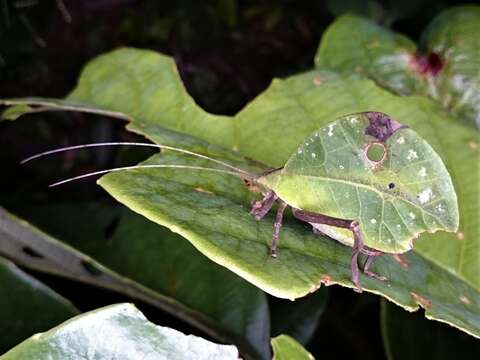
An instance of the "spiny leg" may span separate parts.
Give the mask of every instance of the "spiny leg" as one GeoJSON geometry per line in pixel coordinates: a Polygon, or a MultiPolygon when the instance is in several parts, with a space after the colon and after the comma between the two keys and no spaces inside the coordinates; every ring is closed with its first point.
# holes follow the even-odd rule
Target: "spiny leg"
{"type": "Polygon", "coordinates": [[[353,232],[354,241],[351,262],[352,281],[356,287],[355,291],[362,292],[359,276],[360,270],[358,264],[358,257],[360,253],[365,253],[368,255],[373,255],[375,251],[364,247],[363,240],[360,229],[360,225],[357,221],[337,218],[319,214],[307,212],[296,209],[292,209],[293,215],[300,220],[312,223],[324,224],[341,228],[349,229],[353,232]]]}
{"type": "Polygon", "coordinates": [[[358,221],[352,221],[349,228],[350,228],[353,234],[354,238],[353,250],[352,253],[351,262],[352,280],[356,287],[354,290],[357,292],[361,293],[362,289],[360,285],[359,274],[358,260],[358,256],[361,252],[363,248],[363,241],[360,230],[360,226],[358,221]]]}
{"type": "Polygon", "coordinates": [[[269,191],[264,197],[261,201],[255,201],[252,205],[250,212],[250,216],[251,214],[256,220],[260,220],[269,212],[278,196],[276,195],[274,191],[269,191]]]}
{"type": "Polygon", "coordinates": [[[368,276],[374,278],[378,280],[383,281],[387,280],[388,279],[384,276],[382,276],[373,272],[369,271],[369,268],[373,261],[375,257],[380,255],[383,253],[378,251],[376,254],[372,255],[368,255],[364,265],[363,272],[368,276]]]}
{"type": "Polygon", "coordinates": [[[281,226],[282,228],[283,218],[283,214],[287,204],[281,200],[277,200],[278,206],[274,225],[274,229],[271,246],[270,250],[270,254],[271,256],[276,258],[277,256],[277,247],[281,226]]]}
{"type": "Polygon", "coordinates": [[[276,200],[278,203],[278,207],[275,220],[271,246],[270,249],[270,255],[273,257],[277,257],[277,246],[279,238],[280,230],[282,226],[283,220],[283,214],[287,204],[279,199],[278,198],[274,191],[269,191],[264,197],[261,201],[257,201],[253,203],[250,213],[256,220],[261,220],[271,209],[276,200]]]}

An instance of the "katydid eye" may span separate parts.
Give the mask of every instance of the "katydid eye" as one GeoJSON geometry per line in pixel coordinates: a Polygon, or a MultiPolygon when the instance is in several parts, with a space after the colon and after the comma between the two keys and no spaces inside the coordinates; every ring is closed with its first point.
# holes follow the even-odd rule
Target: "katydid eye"
{"type": "Polygon", "coordinates": [[[390,189],[394,189],[395,188],[395,184],[392,182],[388,184],[388,188],[390,189]]]}

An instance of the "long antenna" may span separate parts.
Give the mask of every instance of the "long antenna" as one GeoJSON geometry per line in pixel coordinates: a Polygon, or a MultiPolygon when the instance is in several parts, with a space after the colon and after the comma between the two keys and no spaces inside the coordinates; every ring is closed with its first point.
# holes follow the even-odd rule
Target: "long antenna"
{"type": "Polygon", "coordinates": [[[49,187],[53,187],[67,183],[73,181],[97,175],[113,172],[117,172],[127,170],[147,168],[177,168],[208,171],[221,173],[233,175],[242,178],[247,178],[251,179],[252,175],[247,173],[247,175],[232,171],[218,169],[212,168],[208,168],[196,166],[165,164],[159,164],[155,165],[140,165],[121,167],[97,171],[65,179],[49,185],[49,187]]]}
{"type": "Polygon", "coordinates": [[[174,151],[190,155],[211,161],[236,171],[238,173],[242,173],[252,179],[252,174],[248,173],[248,172],[220,160],[216,159],[197,153],[179,148],[165,145],[153,144],[149,143],[131,142],[102,142],[100,143],[91,143],[71,146],[59,148],[51,150],[36,154],[22,160],[20,163],[23,164],[35,159],[52,154],[73,150],[85,148],[95,147],[112,146],[129,146],[150,147],[174,151]]]}

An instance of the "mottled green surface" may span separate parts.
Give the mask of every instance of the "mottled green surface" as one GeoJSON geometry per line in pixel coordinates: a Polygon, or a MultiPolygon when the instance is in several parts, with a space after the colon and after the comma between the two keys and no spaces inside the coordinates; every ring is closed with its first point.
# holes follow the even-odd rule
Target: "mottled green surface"
{"type": "Polygon", "coordinates": [[[286,335],[281,335],[272,339],[272,346],[274,354],[273,360],[314,360],[314,357],[307,351],[296,341],[292,338],[286,335]]]}
{"type": "MultiPolygon", "coordinates": [[[[54,326],[79,313],[70,302],[54,291],[41,283],[31,276],[25,273],[12,263],[0,256],[0,354],[4,353],[15,345],[39,331],[45,331],[54,326]]],[[[0,241],[3,241],[5,234],[0,232],[0,241]]]]}
{"type": "MultiPolygon", "coordinates": [[[[201,117],[205,133],[200,132],[193,117],[187,122],[182,114],[178,114],[180,121],[176,124],[160,111],[146,114],[146,101],[167,109],[173,106],[172,97],[156,96],[155,89],[170,85],[162,81],[161,72],[172,72],[172,62],[166,57],[142,50],[122,49],[100,57],[88,65],[82,75],[81,86],[72,93],[71,99],[116,111],[133,111],[131,91],[135,90],[143,105],[135,107],[129,128],[158,143],[174,144],[217,157],[247,169],[254,169],[251,162],[243,160],[237,154],[213,145],[222,145],[237,149],[241,154],[274,167],[282,166],[307,135],[345,114],[374,110],[384,112],[413,129],[439,153],[453,179],[460,206],[460,228],[457,235],[444,232],[420,236],[413,250],[405,254],[403,259],[386,256],[375,261],[374,271],[387,276],[389,281],[384,283],[362,276],[362,287],[367,291],[382,295],[410,310],[417,309],[419,304],[426,308],[427,317],[450,323],[476,336],[480,336],[480,279],[478,275],[480,243],[479,233],[478,180],[479,152],[477,135],[467,125],[445,115],[437,104],[426,98],[417,96],[405,97],[392,94],[371,81],[357,76],[340,75],[331,71],[316,70],[281,80],[274,80],[271,86],[233,119],[201,117]],[[208,129],[217,130],[218,121],[224,121],[223,128],[230,127],[235,139],[217,133],[210,137],[208,129]],[[166,132],[163,125],[184,134],[192,134],[209,142],[203,142],[184,135],[166,132]],[[140,62],[144,71],[136,69],[140,62]],[[470,300],[468,304],[462,301],[465,297],[470,300]]],[[[308,227],[288,217],[281,234],[278,260],[267,256],[273,225],[272,215],[257,223],[247,214],[253,195],[246,189],[241,181],[228,175],[160,169],[145,169],[107,175],[99,182],[117,199],[135,211],[185,237],[205,255],[273,295],[288,298],[297,298],[317,289],[320,283],[336,283],[352,287],[350,265],[351,249],[329,239],[313,235],[308,227]]],[[[211,163],[165,153],[151,158],[148,163],[172,163],[211,166],[211,163]]],[[[178,98],[182,98],[182,87],[176,86],[178,98]]]]}
{"type": "Polygon", "coordinates": [[[207,359],[211,360],[238,359],[238,350],[232,345],[218,345],[195,336],[187,336],[175,330],[150,323],[132,304],[119,304],[107,307],[78,316],[47,332],[35,335],[17,346],[0,358],[4,360],[33,359],[37,360],[94,359],[130,359],[134,360],[141,359],[207,359]]]}
{"type": "MultiPolygon", "coordinates": [[[[452,8],[442,13],[433,20],[424,32],[418,48],[411,40],[388,29],[380,26],[369,20],[351,15],[346,15],[339,18],[331,25],[325,33],[315,59],[316,66],[320,68],[328,68],[345,73],[356,73],[370,77],[383,86],[400,94],[413,94],[426,95],[438,102],[440,106],[461,119],[467,119],[480,125],[480,5],[466,5],[452,8]],[[424,63],[432,53],[438,55],[441,63],[439,72],[427,70],[424,63]]],[[[431,63],[438,67],[438,59],[430,57],[431,63]]]]}
{"type": "MultiPolygon", "coordinates": [[[[385,151],[384,156],[376,161],[370,161],[367,150],[373,143],[380,147],[379,139],[366,134],[370,121],[367,113],[358,113],[341,118],[317,130],[302,143],[289,159],[282,170],[267,175],[259,181],[275,192],[286,203],[298,209],[344,219],[359,220],[364,245],[389,253],[402,253],[411,249],[415,238],[421,233],[427,231],[432,233],[439,230],[454,232],[458,229],[458,211],[457,198],[449,175],[442,161],[429,144],[409,128],[400,128],[383,143],[385,151]]],[[[353,247],[353,236],[350,230],[323,225],[320,229],[331,237],[353,247]]]]}

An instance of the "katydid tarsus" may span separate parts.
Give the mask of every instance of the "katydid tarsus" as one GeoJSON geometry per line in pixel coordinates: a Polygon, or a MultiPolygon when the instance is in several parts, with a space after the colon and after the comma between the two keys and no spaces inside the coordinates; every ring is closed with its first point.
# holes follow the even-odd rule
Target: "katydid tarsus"
{"type": "Polygon", "coordinates": [[[86,144],[57,149],[38,154],[24,160],[26,162],[45,155],[88,147],[127,145],[151,147],[178,152],[208,160],[225,169],[180,165],[139,165],[102,170],[70,178],[51,185],[55,186],[86,177],[112,172],[143,168],[172,168],[218,172],[239,177],[249,186],[262,189],[263,199],[253,203],[250,213],[257,221],[263,219],[276,203],[277,207],[269,255],[276,258],[284,212],[289,207],[294,217],[310,224],[315,233],[326,235],[352,248],[351,267],[352,280],[356,291],[361,292],[359,258],[360,253],[366,255],[365,263],[361,269],[365,275],[381,280],[386,278],[369,270],[374,258],[384,253],[401,254],[411,249],[415,238],[421,233],[441,230],[453,232],[458,229],[459,215],[456,194],[449,174],[440,157],[427,142],[411,129],[402,125],[385,114],[377,112],[365,112],[344,116],[321,128],[305,139],[282,167],[260,174],[253,174],[223,161],[176,147],[146,143],[126,143],[118,142],[86,144]]]}

